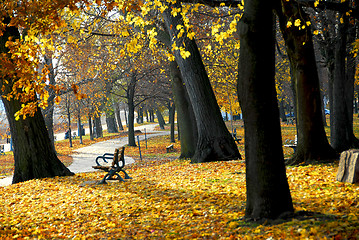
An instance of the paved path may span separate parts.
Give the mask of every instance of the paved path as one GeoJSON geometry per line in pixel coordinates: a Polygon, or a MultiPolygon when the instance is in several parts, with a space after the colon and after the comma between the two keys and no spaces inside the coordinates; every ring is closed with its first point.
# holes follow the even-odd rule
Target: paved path
{"type": "MultiPolygon", "coordinates": [[[[73,163],[68,167],[71,171],[75,173],[88,172],[97,171],[92,168],[95,164],[96,157],[105,153],[113,153],[115,148],[118,148],[128,144],[128,137],[120,137],[122,138],[108,140],[106,141],[100,142],[81,148],[75,150],[72,156],[73,158],[73,163]]],[[[145,128],[147,133],[147,138],[164,135],[168,135],[170,133],[167,131],[155,132],[154,129],[157,124],[151,124],[149,125],[145,125],[140,127],[136,127],[135,130],[141,130],[143,133],[145,128]]],[[[11,184],[12,180],[12,176],[0,179],[0,186],[6,186],[11,184]]],[[[130,164],[134,162],[132,158],[125,156],[125,160],[126,164],[130,164]]],[[[146,135],[139,135],[140,140],[144,140],[146,135]]],[[[136,139],[137,142],[137,136],[136,139]]],[[[126,156],[126,150],[125,153],[126,156]]]]}

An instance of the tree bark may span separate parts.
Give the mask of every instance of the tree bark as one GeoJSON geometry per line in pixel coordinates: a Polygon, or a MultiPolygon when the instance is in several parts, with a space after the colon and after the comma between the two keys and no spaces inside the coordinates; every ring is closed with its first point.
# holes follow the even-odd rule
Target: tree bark
{"type": "Polygon", "coordinates": [[[192,158],[192,163],[227,160],[233,160],[241,157],[237,147],[223,120],[212,88],[197,46],[194,40],[190,40],[185,33],[178,39],[179,30],[175,26],[179,25],[184,26],[183,20],[181,14],[174,17],[171,13],[171,8],[181,8],[181,4],[177,2],[174,4],[170,4],[163,14],[167,30],[170,35],[171,42],[179,48],[182,48],[190,53],[190,57],[183,58],[179,49],[174,51],[173,53],[182,75],[185,84],[194,110],[198,131],[198,139],[195,154],[192,158]]]}
{"type": "Polygon", "coordinates": [[[10,126],[13,144],[13,148],[15,163],[14,175],[12,183],[17,183],[33,179],[58,176],[69,176],[73,175],[56,156],[56,153],[53,149],[43,117],[39,108],[33,117],[28,116],[25,120],[21,118],[17,121],[15,121],[14,114],[21,109],[21,104],[19,101],[12,99],[8,102],[6,99],[2,98],[10,126]]]}
{"type": "Polygon", "coordinates": [[[80,144],[83,144],[82,131],[83,128],[82,127],[81,117],[79,113],[77,116],[78,133],[78,135],[80,139],[80,144]]]}
{"type": "Polygon", "coordinates": [[[170,142],[175,143],[175,112],[176,112],[175,108],[175,104],[170,102],[169,105],[169,116],[170,132],[170,142]]]}
{"type": "Polygon", "coordinates": [[[303,29],[293,26],[288,28],[286,23],[292,19],[301,19],[305,22],[309,21],[309,17],[305,11],[293,1],[282,1],[282,7],[283,11],[279,10],[280,22],[281,28],[286,44],[288,54],[295,83],[297,102],[297,123],[298,141],[296,151],[294,157],[290,160],[289,164],[309,163],[324,160],[335,160],[338,156],[334,149],[329,145],[324,128],[322,116],[319,81],[315,58],[311,31],[309,27],[303,29]]]}
{"type": "Polygon", "coordinates": [[[94,135],[92,127],[92,119],[90,114],[89,112],[88,117],[89,128],[90,134],[90,140],[94,140],[94,135]]]}
{"type": "Polygon", "coordinates": [[[106,122],[108,133],[118,133],[117,125],[115,117],[115,111],[114,113],[113,109],[111,109],[106,111],[106,122]]]}
{"type": "Polygon", "coordinates": [[[136,146],[134,130],[134,111],[135,113],[134,98],[135,90],[137,81],[135,73],[132,73],[131,79],[127,89],[127,93],[128,111],[128,146],[136,146]]]}
{"type": "Polygon", "coordinates": [[[165,129],[165,122],[161,112],[159,108],[156,108],[156,113],[159,125],[161,129],[165,129]]]}
{"type": "Polygon", "coordinates": [[[71,117],[70,104],[69,99],[66,99],[67,103],[66,107],[67,115],[68,125],[68,129],[69,135],[68,133],[69,141],[69,146],[70,148],[73,147],[72,140],[72,136],[71,121],[71,117]]]}
{"type": "MultiPolygon", "coordinates": [[[[10,92],[16,79],[8,79],[5,82],[2,77],[0,85],[5,92],[1,92],[1,98],[4,104],[6,113],[10,128],[12,139],[14,157],[15,165],[12,183],[17,183],[33,179],[58,176],[69,176],[73,175],[56,156],[56,153],[51,143],[50,139],[41,110],[37,108],[33,116],[27,116],[26,119],[21,118],[16,122],[14,114],[21,109],[22,102],[20,100],[12,98],[8,100],[2,96],[10,92]]],[[[13,40],[21,38],[17,28],[9,26],[5,29],[2,36],[0,38],[0,53],[6,53],[9,51],[5,45],[10,36],[13,40]]],[[[10,23],[10,18],[5,18],[4,23],[10,23]]]]}
{"type": "Polygon", "coordinates": [[[243,115],[245,134],[245,153],[247,198],[245,216],[252,220],[258,220],[267,218],[272,219],[278,218],[281,214],[294,211],[286,175],[282,145],[281,133],[278,104],[276,99],[274,62],[275,56],[274,46],[273,15],[273,5],[272,1],[253,0],[245,0],[245,13],[239,25],[240,41],[240,55],[238,85],[238,91],[240,103],[243,115]]]}
{"type": "Polygon", "coordinates": [[[353,148],[359,148],[359,140],[354,136],[353,127],[353,111],[354,89],[354,76],[350,70],[350,53],[347,55],[347,36],[349,28],[348,23],[348,17],[344,14],[337,17],[344,19],[344,22],[337,25],[338,30],[334,53],[334,59],[333,88],[333,110],[331,113],[333,116],[332,120],[331,145],[336,151],[341,152],[353,148]]]}
{"type": "MultiPolygon", "coordinates": [[[[49,91],[48,105],[42,112],[44,116],[45,123],[48,131],[52,146],[54,146],[53,147],[55,151],[55,142],[53,125],[54,105],[54,101],[55,95],[54,90],[53,90],[48,87],[47,88],[48,93],[49,91]]],[[[55,83],[55,76],[52,58],[45,54],[44,57],[45,63],[48,67],[49,71],[48,78],[49,76],[49,83],[54,85],[55,83]]]]}
{"type": "Polygon", "coordinates": [[[94,126],[95,130],[94,133],[94,137],[97,138],[103,137],[103,131],[102,127],[101,118],[100,116],[96,116],[95,118],[94,116],[94,126]]]}
{"type": "Polygon", "coordinates": [[[114,103],[115,114],[117,122],[119,128],[117,128],[121,131],[125,130],[124,129],[122,122],[120,108],[118,103],[114,103]]]}
{"type": "Polygon", "coordinates": [[[196,125],[193,109],[191,104],[189,98],[185,85],[183,83],[181,74],[177,64],[175,61],[170,63],[170,69],[172,90],[177,111],[178,131],[179,135],[181,138],[181,153],[180,158],[192,158],[195,152],[198,137],[197,130],[197,123],[196,125]]]}

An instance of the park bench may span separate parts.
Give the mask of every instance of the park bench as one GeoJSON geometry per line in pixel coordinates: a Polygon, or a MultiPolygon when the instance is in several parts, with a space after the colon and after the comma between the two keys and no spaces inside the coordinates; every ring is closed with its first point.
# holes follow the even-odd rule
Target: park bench
{"type": "Polygon", "coordinates": [[[124,153],[125,147],[122,147],[122,150],[120,154],[120,149],[116,148],[114,154],[106,153],[101,156],[98,156],[95,161],[97,165],[92,168],[102,170],[108,173],[104,176],[104,178],[98,183],[101,184],[106,184],[106,180],[114,180],[125,181],[118,173],[123,172],[125,176],[123,177],[126,179],[133,179],[122,169],[125,165],[124,153]],[[101,165],[99,161],[101,160],[106,163],[108,163],[108,161],[106,161],[111,159],[113,159],[111,166],[109,166],[101,165]]]}
{"type": "Polygon", "coordinates": [[[297,135],[295,135],[295,139],[294,140],[290,140],[288,139],[284,142],[287,143],[283,146],[288,147],[289,147],[293,149],[294,153],[296,151],[297,143],[297,135]]]}
{"type": "Polygon", "coordinates": [[[233,133],[231,134],[235,142],[237,142],[239,145],[239,143],[241,140],[240,136],[239,138],[237,138],[237,134],[235,133],[233,133]]]}
{"type": "Polygon", "coordinates": [[[173,152],[174,148],[173,144],[170,145],[166,147],[166,152],[168,153],[173,152]]]}

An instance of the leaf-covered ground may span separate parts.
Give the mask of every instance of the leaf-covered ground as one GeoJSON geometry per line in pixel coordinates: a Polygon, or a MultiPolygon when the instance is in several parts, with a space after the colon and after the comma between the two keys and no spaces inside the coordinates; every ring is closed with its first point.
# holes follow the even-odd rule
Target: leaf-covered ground
{"type": "Polygon", "coordinates": [[[336,164],[288,168],[288,178],[295,207],[297,211],[303,210],[323,213],[327,216],[317,215],[304,219],[297,219],[276,225],[257,225],[241,221],[245,208],[245,174],[244,163],[240,161],[191,164],[186,160],[148,162],[144,165],[135,165],[126,170],[133,179],[124,183],[112,182],[106,185],[96,185],[95,182],[103,177],[103,172],[81,174],[71,177],[35,180],[11,186],[0,188],[0,239],[20,238],[41,239],[57,238],[72,239],[143,239],[147,238],[160,239],[242,239],[346,239],[359,237],[359,212],[358,185],[335,182],[336,164]]]}
{"type": "MultiPolygon", "coordinates": [[[[95,184],[104,176],[104,172],[84,173],[69,177],[35,180],[0,188],[0,239],[359,239],[359,200],[358,195],[359,185],[336,182],[337,163],[294,167],[287,167],[287,174],[295,209],[300,214],[286,222],[257,224],[243,220],[246,194],[244,161],[239,161],[190,164],[188,160],[179,160],[175,159],[179,152],[179,142],[175,143],[175,152],[167,154],[165,148],[170,142],[168,137],[149,139],[147,150],[143,141],[141,144],[144,160],[138,159],[138,147],[126,147],[126,154],[136,157],[136,163],[127,167],[127,171],[133,179],[124,183],[110,182],[106,185],[95,184]],[[312,213],[303,215],[303,212],[312,213]]],[[[291,129],[283,132],[283,139],[294,137],[291,129]]],[[[239,148],[243,156],[243,141],[240,142],[239,148]]],[[[241,137],[244,129],[239,127],[237,131],[241,137]]],[[[288,156],[292,150],[288,149],[288,156]]]]}

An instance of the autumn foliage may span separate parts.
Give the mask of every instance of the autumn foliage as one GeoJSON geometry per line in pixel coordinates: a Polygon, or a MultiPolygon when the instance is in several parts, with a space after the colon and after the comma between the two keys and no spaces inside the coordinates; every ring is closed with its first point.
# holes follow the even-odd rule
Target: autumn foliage
{"type": "Polygon", "coordinates": [[[146,167],[135,165],[126,170],[133,178],[125,183],[112,182],[107,185],[95,185],[93,182],[104,177],[102,172],[78,174],[72,177],[67,177],[29,181],[0,189],[1,193],[0,235],[1,239],[23,239],[28,236],[32,239],[48,238],[67,239],[98,239],[102,238],[111,239],[153,238],[158,239],[220,239],[305,239],[342,239],[355,238],[358,234],[359,221],[357,217],[359,212],[357,194],[359,186],[335,182],[336,164],[288,168],[288,178],[296,210],[317,212],[321,213],[274,225],[267,224],[259,225],[248,223],[240,218],[244,215],[245,201],[245,174],[244,163],[240,161],[191,164],[187,161],[174,160],[166,163],[152,165],[148,163],[146,167]]]}
{"type": "MultiPolygon", "coordinates": [[[[245,221],[244,216],[246,196],[245,179],[245,161],[218,162],[195,164],[190,164],[189,160],[176,160],[179,148],[179,144],[175,142],[175,153],[166,154],[165,146],[169,144],[168,136],[149,139],[147,150],[144,141],[140,142],[144,160],[138,160],[138,147],[126,147],[126,153],[137,158],[136,163],[125,168],[133,179],[123,183],[111,182],[107,185],[95,185],[104,176],[104,172],[83,173],[70,177],[60,177],[35,180],[0,188],[0,239],[7,239],[136,239],[315,239],[355,239],[359,234],[359,204],[357,196],[359,186],[335,181],[338,163],[292,167],[287,168],[287,175],[297,215],[288,217],[287,221],[266,222],[259,224],[245,221]]],[[[293,137],[290,127],[284,132],[284,139],[293,137]]],[[[244,131],[238,127],[237,132],[242,135],[244,131]]],[[[238,146],[243,149],[243,142],[238,146]]]]}

